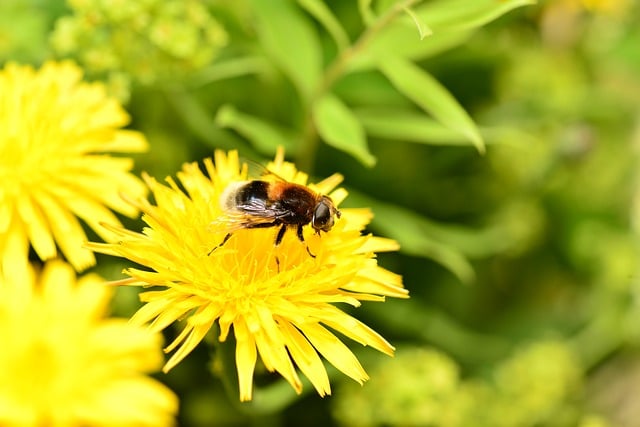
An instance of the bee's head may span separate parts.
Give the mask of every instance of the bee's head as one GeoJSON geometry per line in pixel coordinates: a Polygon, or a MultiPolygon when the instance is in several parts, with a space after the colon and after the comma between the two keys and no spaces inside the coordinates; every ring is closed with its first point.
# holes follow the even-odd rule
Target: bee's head
{"type": "Polygon", "coordinates": [[[334,216],[340,217],[341,213],[335,206],[330,198],[326,196],[322,196],[319,202],[315,207],[311,224],[314,229],[318,232],[323,231],[328,232],[334,226],[334,216]]]}

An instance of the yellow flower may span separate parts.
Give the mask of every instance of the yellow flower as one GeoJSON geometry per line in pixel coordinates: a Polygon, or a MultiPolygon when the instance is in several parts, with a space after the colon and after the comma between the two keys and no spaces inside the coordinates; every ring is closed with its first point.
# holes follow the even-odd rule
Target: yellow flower
{"type": "Polygon", "coordinates": [[[629,0],[580,0],[580,2],[584,8],[590,11],[603,13],[604,14],[619,14],[629,9],[632,5],[629,0]]]}
{"type": "Polygon", "coordinates": [[[95,259],[91,251],[83,247],[86,237],[78,218],[82,219],[103,238],[109,237],[103,228],[98,226],[99,222],[120,223],[109,208],[130,216],[137,215],[136,209],[122,201],[120,191],[141,197],[146,190],[143,183],[128,172],[134,166],[129,158],[108,156],[107,152],[135,152],[145,150],[148,143],[139,132],[119,129],[130,121],[128,115],[116,101],[106,96],[103,85],[83,83],[81,70],[71,62],[49,62],[37,71],[28,66],[9,64],[0,72],[0,270],[21,276],[27,268],[29,243],[40,258],[44,260],[57,256],[56,244],[77,271],[95,264],[95,259]]]}
{"type": "Polygon", "coordinates": [[[162,339],[160,335],[150,333],[148,329],[130,324],[126,319],[104,318],[110,295],[109,290],[96,275],[87,275],[77,280],[71,266],[58,260],[48,262],[39,274],[30,269],[26,275],[21,277],[0,275],[0,338],[2,345],[0,358],[0,426],[157,426],[172,425],[177,408],[177,398],[168,388],[145,374],[159,369],[163,362],[161,349],[162,339]]]}
{"type": "Polygon", "coordinates": [[[619,16],[632,7],[633,5],[630,0],[563,0],[559,2],[550,2],[547,4],[547,8],[556,9],[560,11],[577,13],[583,10],[586,10],[593,13],[606,15],[619,16]]]}
{"type": "MultiPolygon", "coordinates": [[[[167,288],[141,293],[141,299],[146,303],[132,319],[139,324],[151,321],[153,331],[162,330],[176,320],[186,318],[186,326],[166,351],[176,350],[165,366],[165,371],[171,369],[194,349],[216,322],[220,329],[219,341],[225,341],[232,327],[236,343],[236,363],[241,401],[251,400],[253,376],[258,354],[268,370],[279,372],[298,393],[303,389],[296,367],[309,379],[320,395],[331,393],[328,376],[320,356],[360,384],[368,377],[355,356],[333,331],[390,355],[394,348],[374,331],[333,304],[342,302],[358,307],[361,301],[383,301],[385,296],[407,297],[400,277],[378,266],[374,252],[396,250],[397,243],[388,239],[360,234],[371,218],[369,209],[342,209],[342,215],[330,231],[319,236],[309,227],[305,227],[304,238],[315,258],[311,257],[293,231],[287,232],[280,246],[273,246],[277,228],[239,229],[224,245],[211,252],[224,238],[226,231],[211,227],[223,213],[219,201],[221,194],[229,184],[247,179],[247,166],[240,163],[236,152],[225,153],[218,151],[215,155],[215,167],[210,158],[203,161],[209,178],[194,164],[187,164],[178,175],[180,186],[169,178],[167,187],[145,176],[157,205],[142,201],[138,206],[144,213],[143,219],[148,225],[141,234],[115,227],[109,227],[120,235],[118,244],[89,244],[94,250],[127,258],[153,271],[131,268],[124,271],[129,277],[119,283],[134,286],[160,286],[167,288]]],[[[267,169],[292,183],[306,184],[308,176],[297,171],[292,163],[284,162],[281,150],[267,169]]],[[[338,174],[308,187],[331,197],[338,205],[347,195],[344,189],[333,190],[342,179],[338,174]]]]}

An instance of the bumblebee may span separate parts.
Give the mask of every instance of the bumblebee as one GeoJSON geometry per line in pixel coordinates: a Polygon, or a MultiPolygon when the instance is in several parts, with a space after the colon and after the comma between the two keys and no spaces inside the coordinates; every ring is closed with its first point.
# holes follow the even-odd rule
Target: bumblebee
{"type": "MultiPolygon", "coordinates": [[[[336,207],[330,197],[318,193],[303,185],[287,182],[283,180],[273,182],[260,180],[238,182],[230,184],[223,192],[220,198],[220,206],[225,214],[219,222],[226,223],[228,232],[220,244],[210,251],[209,254],[226,243],[235,231],[239,229],[264,228],[279,227],[274,243],[275,247],[279,245],[288,229],[295,229],[300,242],[305,243],[303,232],[303,227],[310,224],[317,234],[330,231],[334,225],[336,217],[340,218],[340,212],[336,207]]],[[[311,257],[315,257],[305,244],[307,252],[311,257]]]]}

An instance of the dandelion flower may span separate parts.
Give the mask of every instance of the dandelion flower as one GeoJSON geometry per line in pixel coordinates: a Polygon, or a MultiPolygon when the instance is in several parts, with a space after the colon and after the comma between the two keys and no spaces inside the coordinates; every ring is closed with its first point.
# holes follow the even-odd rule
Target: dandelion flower
{"type": "Polygon", "coordinates": [[[112,157],[106,152],[137,152],[146,149],[147,142],[139,132],[121,129],[130,119],[116,100],[107,97],[103,85],[81,82],[82,71],[71,62],[49,62],[37,71],[30,67],[10,64],[0,71],[0,270],[18,276],[26,274],[29,244],[41,259],[46,260],[57,256],[57,246],[77,271],[95,264],[95,259],[91,251],[83,247],[86,237],[78,218],[82,219],[103,238],[108,238],[104,228],[97,225],[101,222],[120,224],[111,209],[130,216],[137,215],[137,210],[124,202],[118,193],[125,191],[134,196],[145,195],[146,188],[140,180],[128,172],[133,166],[131,158],[112,157]]]}
{"type": "Polygon", "coordinates": [[[172,425],[177,408],[177,398],[169,389],[146,374],[160,369],[163,363],[161,335],[152,333],[146,328],[130,324],[126,319],[106,318],[105,311],[108,306],[110,291],[96,275],[87,275],[77,280],[71,266],[58,260],[48,262],[41,272],[37,273],[30,269],[26,275],[20,277],[0,275],[0,337],[3,343],[0,356],[0,426],[165,426],[172,425]]]}
{"type": "MultiPolygon", "coordinates": [[[[155,206],[143,200],[137,204],[148,227],[138,233],[115,227],[108,227],[121,235],[118,243],[89,245],[94,250],[127,258],[150,269],[129,268],[121,284],[146,287],[155,286],[165,288],[143,292],[140,297],[145,304],[131,319],[139,324],[151,321],[152,330],[159,331],[179,319],[186,319],[184,328],[165,352],[175,351],[164,367],[167,372],[190,353],[216,323],[220,333],[218,339],[225,342],[232,328],[236,343],[235,353],[240,399],[246,401],[252,398],[253,375],[258,355],[268,370],[282,375],[299,394],[302,388],[298,370],[309,379],[319,394],[323,396],[330,393],[330,384],[321,356],[345,374],[361,383],[367,379],[367,375],[355,356],[334,332],[390,355],[394,348],[374,331],[334,305],[341,302],[359,307],[361,301],[383,301],[385,296],[407,297],[400,277],[378,266],[374,252],[397,250],[397,242],[360,233],[372,217],[368,209],[342,209],[342,215],[330,232],[318,236],[310,226],[304,228],[304,238],[313,258],[293,232],[286,233],[280,245],[274,245],[277,228],[238,229],[225,244],[212,251],[223,239],[227,232],[211,227],[222,214],[219,199],[227,186],[247,179],[247,166],[240,163],[236,152],[225,153],[218,151],[215,155],[215,166],[211,159],[204,160],[207,177],[196,164],[186,164],[178,175],[179,185],[169,177],[167,186],[145,176],[155,200],[155,206]]],[[[270,171],[290,182],[307,185],[307,176],[285,161],[280,150],[274,161],[267,166],[270,171]]],[[[315,191],[330,196],[337,205],[347,196],[345,189],[335,189],[342,179],[338,174],[309,187],[315,191]]]]}

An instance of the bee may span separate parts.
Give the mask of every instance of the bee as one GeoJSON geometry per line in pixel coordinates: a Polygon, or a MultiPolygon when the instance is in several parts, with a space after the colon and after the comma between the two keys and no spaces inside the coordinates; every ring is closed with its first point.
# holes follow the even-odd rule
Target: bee
{"type": "MultiPolygon", "coordinates": [[[[317,234],[330,231],[334,225],[336,218],[340,218],[341,214],[330,197],[316,192],[306,186],[289,182],[281,179],[274,182],[262,180],[243,181],[230,184],[222,193],[220,199],[220,206],[225,214],[218,222],[224,223],[228,231],[221,243],[211,250],[208,255],[225,244],[236,230],[245,229],[279,227],[274,243],[276,247],[281,243],[287,230],[294,229],[300,242],[304,243],[303,227],[310,224],[317,234]]],[[[311,257],[315,257],[305,243],[307,252],[311,257]]],[[[279,261],[276,257],[276,261],[279,267],[279,261]]]]}

